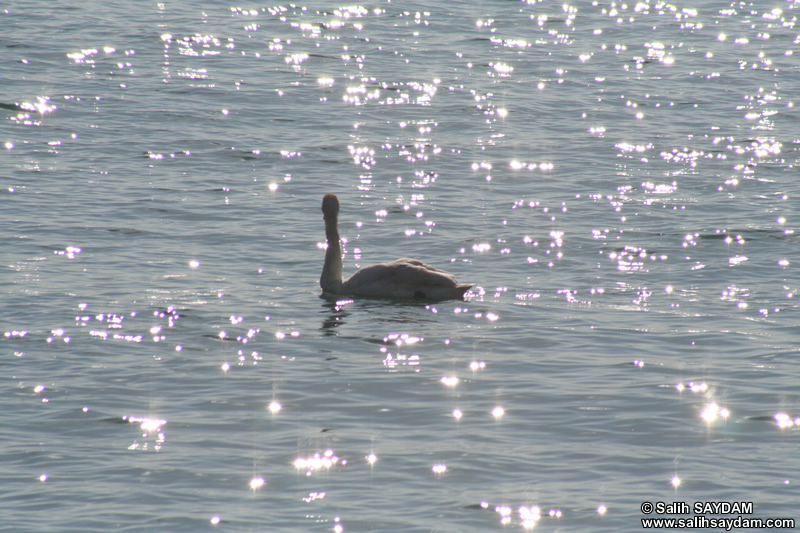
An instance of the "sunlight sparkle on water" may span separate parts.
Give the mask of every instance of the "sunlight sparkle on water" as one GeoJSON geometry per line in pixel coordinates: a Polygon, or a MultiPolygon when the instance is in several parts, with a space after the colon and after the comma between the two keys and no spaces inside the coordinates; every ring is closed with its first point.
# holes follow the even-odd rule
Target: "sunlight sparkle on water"
{"type": "Polygon", "coordinates": [[[793,419],[786,413],[777,413],[773,416],[779,428],[783,429],[790,428],[794,426],[800,427],[800,417],[793,419]]]}
{"type": "Polygon", "coordinates": [[[676,386],[677,392],[683,392],[688,385],[689,390],[694,393],[702,393],[707,392],[709,387],[707,383],[703,382],[702,383],[688,382],[688,384],[678,383],[676,386]]]}
{"type": "Polygon", "coordinates": [[[491,413],[494,417],[498,419],[504,416],[505,412],[504,408],[500,406],[498,406],[493,409],[491,413]]]}
{"type": "Polygon", "coordinates": [[[507,505],[497,505],[494,510],[502,516],[500,521],[502,525],[506,525],[511,523],[512,517],[512,508],[507,505]]]}
{"type": "Polygon", "coordinates": [[[454,409],[452,413],[453,417],[457,420],[459,420],[462,418],[463,414],[461,410],[459,409],[454,409]]]}
{"type": "Polygon", "coordinates": [[[194,269],[199,268],[200,264],[200,262],[196,260],[191,260],[189,263],[190,268],[194,269]]]}
{"type": "Polygon", "coordinates": [[[282,406],[278,401],[273,401],[269,404],[268,409],[271,413],[275,414],[281,411],[282,407],[282,406]]]}
{"type": "Polygon", "coordinates": [[[210,522],[213,525],[218,525],[221,521],[221,517],[218,515],[216,515],[211,517],[210,522]]]}
{"type": "Polygon", "coordinates": [[[677,476],[673,476],[671,479],[671,483],[673,487],[677,488],[681,483],[681,479],[677,476]]]}
{"type": "Polygon", "coordinates": [[[324,498],[325,498],[326,494],[325,492],[310,492],[308,496],[304,497],[303,500],[304,502],[309,503],[316,500],[320,500],[324,498]]]}
{"type": "Polygon", "coordinates": [[[265,482],[264,478],[259,477],[255,477],[250,480],[249,485],[252,490],[256,490],[262,488],[265,484],[265,482]]]}
{"type": "Polygon", "coordinates": [[[391,341],[398,346],[407,345],[411,345],[415,344],[424,340],[423,338],[408,334],[404,333],[405,334],[390,334],[383,339],[384,342],[388,342],[391,341]]]}
{"type": "Polygon", "coordinates": [[[601,515],[604,515],[607,511],[607,507],[604,505],[602,504],[597,507],[597,513],[601,515]]]}
{"type": "Polygon", "coordinates": [[[63,250],[54,250],[54,255],[65,256],[70,259],[74,259],[76,256],[82,252],[82,250],[80,247],[72,246],[68,246],[63,250]]]}
{"type": "MultiPolygon", "coordinates": [[[[149,438],[151,433],[155,434],[153,438],[152,449],[156,451],[160,451],[166,439],[164,432],[162,430],[162,426],[166,424],[168,420],[145,417],[130,416],[126,415],[121,419],[130,423],[136,423],[140,424],[140,428],[145,432],[142,436],[144,438],[149,438]]],[[[128,448],[130,450],[136,450],[145,451],[150,449],[150,442],[141,443],[135,440],[128,448]]]]}
{"type": "Polygon", "coordinates": [[[708,404],[702,412],[701,417],[708,423],[712,422],[718,417],[725,419],[730,415],[729,411],[725,408],[721,408],[715,403],[713,402],[708,404]]]}
{"type": "Polygon", "coordinates": [[[459,378],[455,376],[443,376],[440,380],[440,382],[447,386],[451,387],[457,385],[459,381],[459,378]]]}
{"type": "Polygon", "coordinates": [[[129,423],[139,423],[142,430],[149,432],[158,431],[161,427],[163,425],[167,423],[167,421],[163,419],[157,419],[145,417],[139,417],[131,416],[126,418],[129,423]]]}
{"type": "Polygon", "coordinates": [[[373,453],[372,453],[367,456],[366,457],[367,462],[371,465],[374,465],[377,460],[377,456],[373,453]]]}
{"type": "Polygon", "coordinates": [[[329,449],[322,453],[317,452],[312,456],[307,458],[299,457],[294,461],[294,466],[299,470],[307,470],[306,475],[311,475],[315,470],[328,469],[339,463],[339,457],[335,455],[333,449],[329,449]]]}
{"type": "Polygon", "coordinates": [[[442,474],[447,471],[447,466],[444,464],[436,464],[432,466],[432,471],[436,474],[442,474]]]}
{"type": "MultiPolygon", "coordinates": [[[[534,528],[541,518],[541,512],[539,507],[535,505],[529,507],[523,506],[519,507],[518,511],[523,527],[527,529],[534,528]]],[[[559,515],[560,517],[560,511],[558,511],[559,515]]]]}

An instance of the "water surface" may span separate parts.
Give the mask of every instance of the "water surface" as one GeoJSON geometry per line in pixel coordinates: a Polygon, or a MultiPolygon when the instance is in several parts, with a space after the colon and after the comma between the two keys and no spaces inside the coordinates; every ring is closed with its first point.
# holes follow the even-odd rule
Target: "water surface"
{"type": "Polygon", "coordinates": [[[3,9],[0,65],[2,278],[0,513],[8,530],[245,531],[616,531],[640,529],[642,501],[747,501],[756,504],[751,518],[796,518],[800,408],[796,293],[798,121],[797,2],[754,3],[724,2],[378,2],[344,7],[326,2],[231,5],[182,0],[138,6],[125,2],[87,2],[68,8],[30,0],[3,9]],[[319,202],[326,191],[339,194],[346,275],[361,266],[402,257],[420,258],[476,285],[465,302],[413,303],[322,298],[318,284],[325,241],[319,202]]]}

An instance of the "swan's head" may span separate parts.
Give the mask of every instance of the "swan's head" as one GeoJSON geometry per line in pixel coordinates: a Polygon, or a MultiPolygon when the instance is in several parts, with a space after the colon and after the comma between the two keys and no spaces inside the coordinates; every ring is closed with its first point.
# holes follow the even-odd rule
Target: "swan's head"
{"type": "Polygon", "coordinates": [[[325,219],[334,219],[338,217],[339,209],[339,203],[338,199],[336,195],[331,193],[327,193],[323,198],[322,204],[321,208],[325,219]]]}

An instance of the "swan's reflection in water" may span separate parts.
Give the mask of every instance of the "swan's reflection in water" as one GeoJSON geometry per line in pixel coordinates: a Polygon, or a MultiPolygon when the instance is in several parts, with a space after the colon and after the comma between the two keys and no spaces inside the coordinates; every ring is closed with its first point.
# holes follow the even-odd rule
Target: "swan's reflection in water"
{"type": "Polygon", "coordinates": [[[437,310],[427,300],[413,300],[403,301],[401,305],[394,301],[382,299],[370,299],[356,300],[333,295],[323,294],[319,297],[323,301],[321,306],[323,318],[320,330],[324,336],[332,336],[336,335],[335,329],[347,323],[347,318],[353,314],[347,307],[352,306],[357,306],[357,310],[363,313],[364,318],[374,322],[401,323],[405,324],[424,323],[428,317],[427,312],[436,314],[437,310]],[[372,313],[376,311],[389,311],[384,314],[376,315],[372,313]],[[427,311],[423,315],[419,311],[427,311]]]}
{"type": "Polygon", "coordinates": [[[346,323],[346,318],[351,314],[345,310],[345,306],[355,301],[351,299],[339,299],[326,295],[319,296],[323,300],[322,307],[322,313],[324,317],[322,323],[320,330],[324,336],[336,336],[335,329],[346,323]]]}

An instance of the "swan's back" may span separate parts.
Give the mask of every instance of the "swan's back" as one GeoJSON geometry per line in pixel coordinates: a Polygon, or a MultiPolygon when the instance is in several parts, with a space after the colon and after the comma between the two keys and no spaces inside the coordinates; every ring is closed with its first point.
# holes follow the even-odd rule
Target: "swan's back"
{"type": "Polygon", "coordinates": [[[471,288],[472,284],[460,284],[452,274],[414,259],[403,258],[392,262],[373,265],[361,269],[343,283],[343,292],[355,296],[389,298],[417,298],[433,300],[461,299],[466,291],[471,288]]]}

